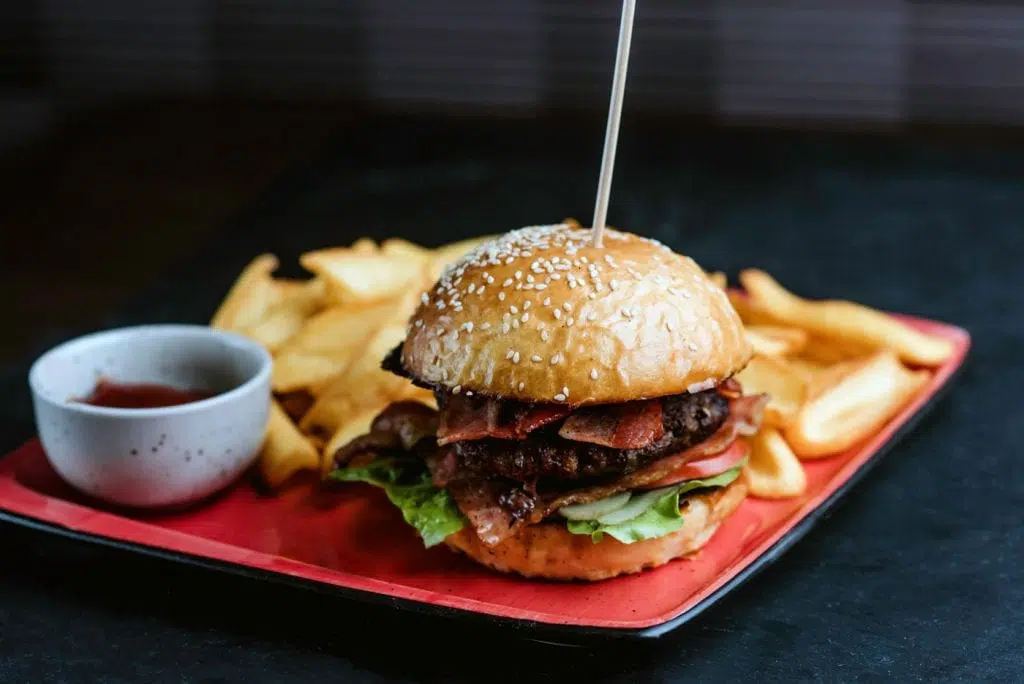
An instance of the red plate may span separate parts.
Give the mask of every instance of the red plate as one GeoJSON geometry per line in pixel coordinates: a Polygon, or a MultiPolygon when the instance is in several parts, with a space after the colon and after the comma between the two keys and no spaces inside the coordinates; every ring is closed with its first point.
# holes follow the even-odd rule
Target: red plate
{"type": "Polygon", "coordinates": [[[75,493],[53,473],[37,440],[28,443],[0,461],[0,517],[56,533],[242,574],[334,591],[342,595],[450,615],[484,616],[494,621],[538,627],[538,632],[578,632],[650,637],[662,634],[684,623],[781,554],[806,531],[931,404],[961,366],[971,344],[966,330],[936,322],[901,316],[912,326],[954,340],[957,352],[935,375],[924,392],[885,428],[862,445],[828,459],[805,462],[809,485],[804,497],[781,501],[747,499],[694,559],[676,561],[647,573],[591,584],[532,581],[490,572],[441,547],[427,550],[378,489],[355,483],[329,495],[304,484],[277,495],[262,494],[246,480],[213,500],[186,511],[143,515],[106,508],[75,493]]]}

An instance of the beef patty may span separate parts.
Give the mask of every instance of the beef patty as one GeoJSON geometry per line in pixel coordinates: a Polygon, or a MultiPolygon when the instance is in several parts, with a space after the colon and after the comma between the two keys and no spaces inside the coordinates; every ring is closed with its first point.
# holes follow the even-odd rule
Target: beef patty
{"type": "Polygon", "coordinates": [[[454,455],[459,476],[473,475],[486,478],[499,477],[522,482],[534,482],[539,478],[552,478],[564,480],[586,479],[627,474],[660,457],[683,450],[705,440],[723,424],[729,413],[729,400],[713,389],[702,392],[672,396],[662,399],[662,419],[664,430],[662,438],[647,447],[636,449],[616,449],[589,443],[571,441],[558,436],[559,422],[536,430],[523,440],[486,439],[457,442],[444,448],[454,455]]]}

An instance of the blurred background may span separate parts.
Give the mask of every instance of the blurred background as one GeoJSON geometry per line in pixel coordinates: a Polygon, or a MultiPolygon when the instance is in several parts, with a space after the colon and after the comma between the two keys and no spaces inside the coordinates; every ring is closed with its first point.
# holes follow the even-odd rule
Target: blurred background
{"type": "MultiPolygon", "coordinates": [[[[595,181],[621,5],[617,0],[94,0],[14,0],[0,3],[0,177],[2,181],[0,275],[4,321],[17,321],[0,343],[0,361],[16,357],[40,333],[58,326],[90,326],[203,245],[217,230],[285,174],[376,121],[473,119],[484,132],[517,120],[539,128],[557,120],[586,126],[595,181]]],[[[624,115],[629,126],[689,134],[739,127],[773,136],[784,130],[843,130],[878,136],[932,135],[954,140],[968,133],[1011,140],[1024,120],[1024,4],[983,0],[639,0],[624,115]]],[[[537,145],[536,155],[556,154],[537,145]]]]}

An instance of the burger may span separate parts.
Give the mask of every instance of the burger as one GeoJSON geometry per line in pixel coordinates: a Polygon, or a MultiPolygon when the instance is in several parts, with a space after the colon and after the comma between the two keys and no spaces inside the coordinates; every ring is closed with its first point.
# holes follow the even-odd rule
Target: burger
{"type": "Polygon", "coordinates": [[[758,429],[767,396],[746,396],[734,377],[753,356],[740,319],[723,290],[692,260],[651,239],[607,228],[601,247],[594,244],[591,230],[567,224],[516,229],[482,244],[446,268],[412,314],[405,339],[382,362],[382,368],[432,391],[436,407],[413,401],[394,402],[377,415],[368,431],[336,451],[332,479],[379,485],[428,547],[442,543],[499,572],[562,580],[600,580],[659,566],[700,550],[746,497],[744,438],[758,429]]]}

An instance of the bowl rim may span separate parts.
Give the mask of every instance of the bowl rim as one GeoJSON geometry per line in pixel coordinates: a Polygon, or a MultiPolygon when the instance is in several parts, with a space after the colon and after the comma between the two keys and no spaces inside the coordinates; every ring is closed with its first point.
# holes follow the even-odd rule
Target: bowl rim
{"type": "Polygon", "coordinates": [[[268,403],[271,395],[269,384],[273,363],[272,357],[268,350],[256,341],[237,333],[200,324],[162,323],[151,323],[110,328],[88,333],[70,338],[52,347],[39,355],[29,368],[28,382],[32,395],[38,400],[67,411],[96,416],[129,418],[147,418],[195,413],[215,409],[251,392],[257,386],[266,384],[268,403]],[[135,335],[151,335],[155,334],[173,338],[189,338],[204,337],[221,340],[253,354],[260,361],[257,370],[234,388],[206,398],[184,404],[162,407],[136,408],[106,407],[77,402],[61,401],[40,388],[40,377],[44,366],[58,356],[67,353],[72,348],[92,342],[96,343],[108,338],[112,341],[135,335]]]}

